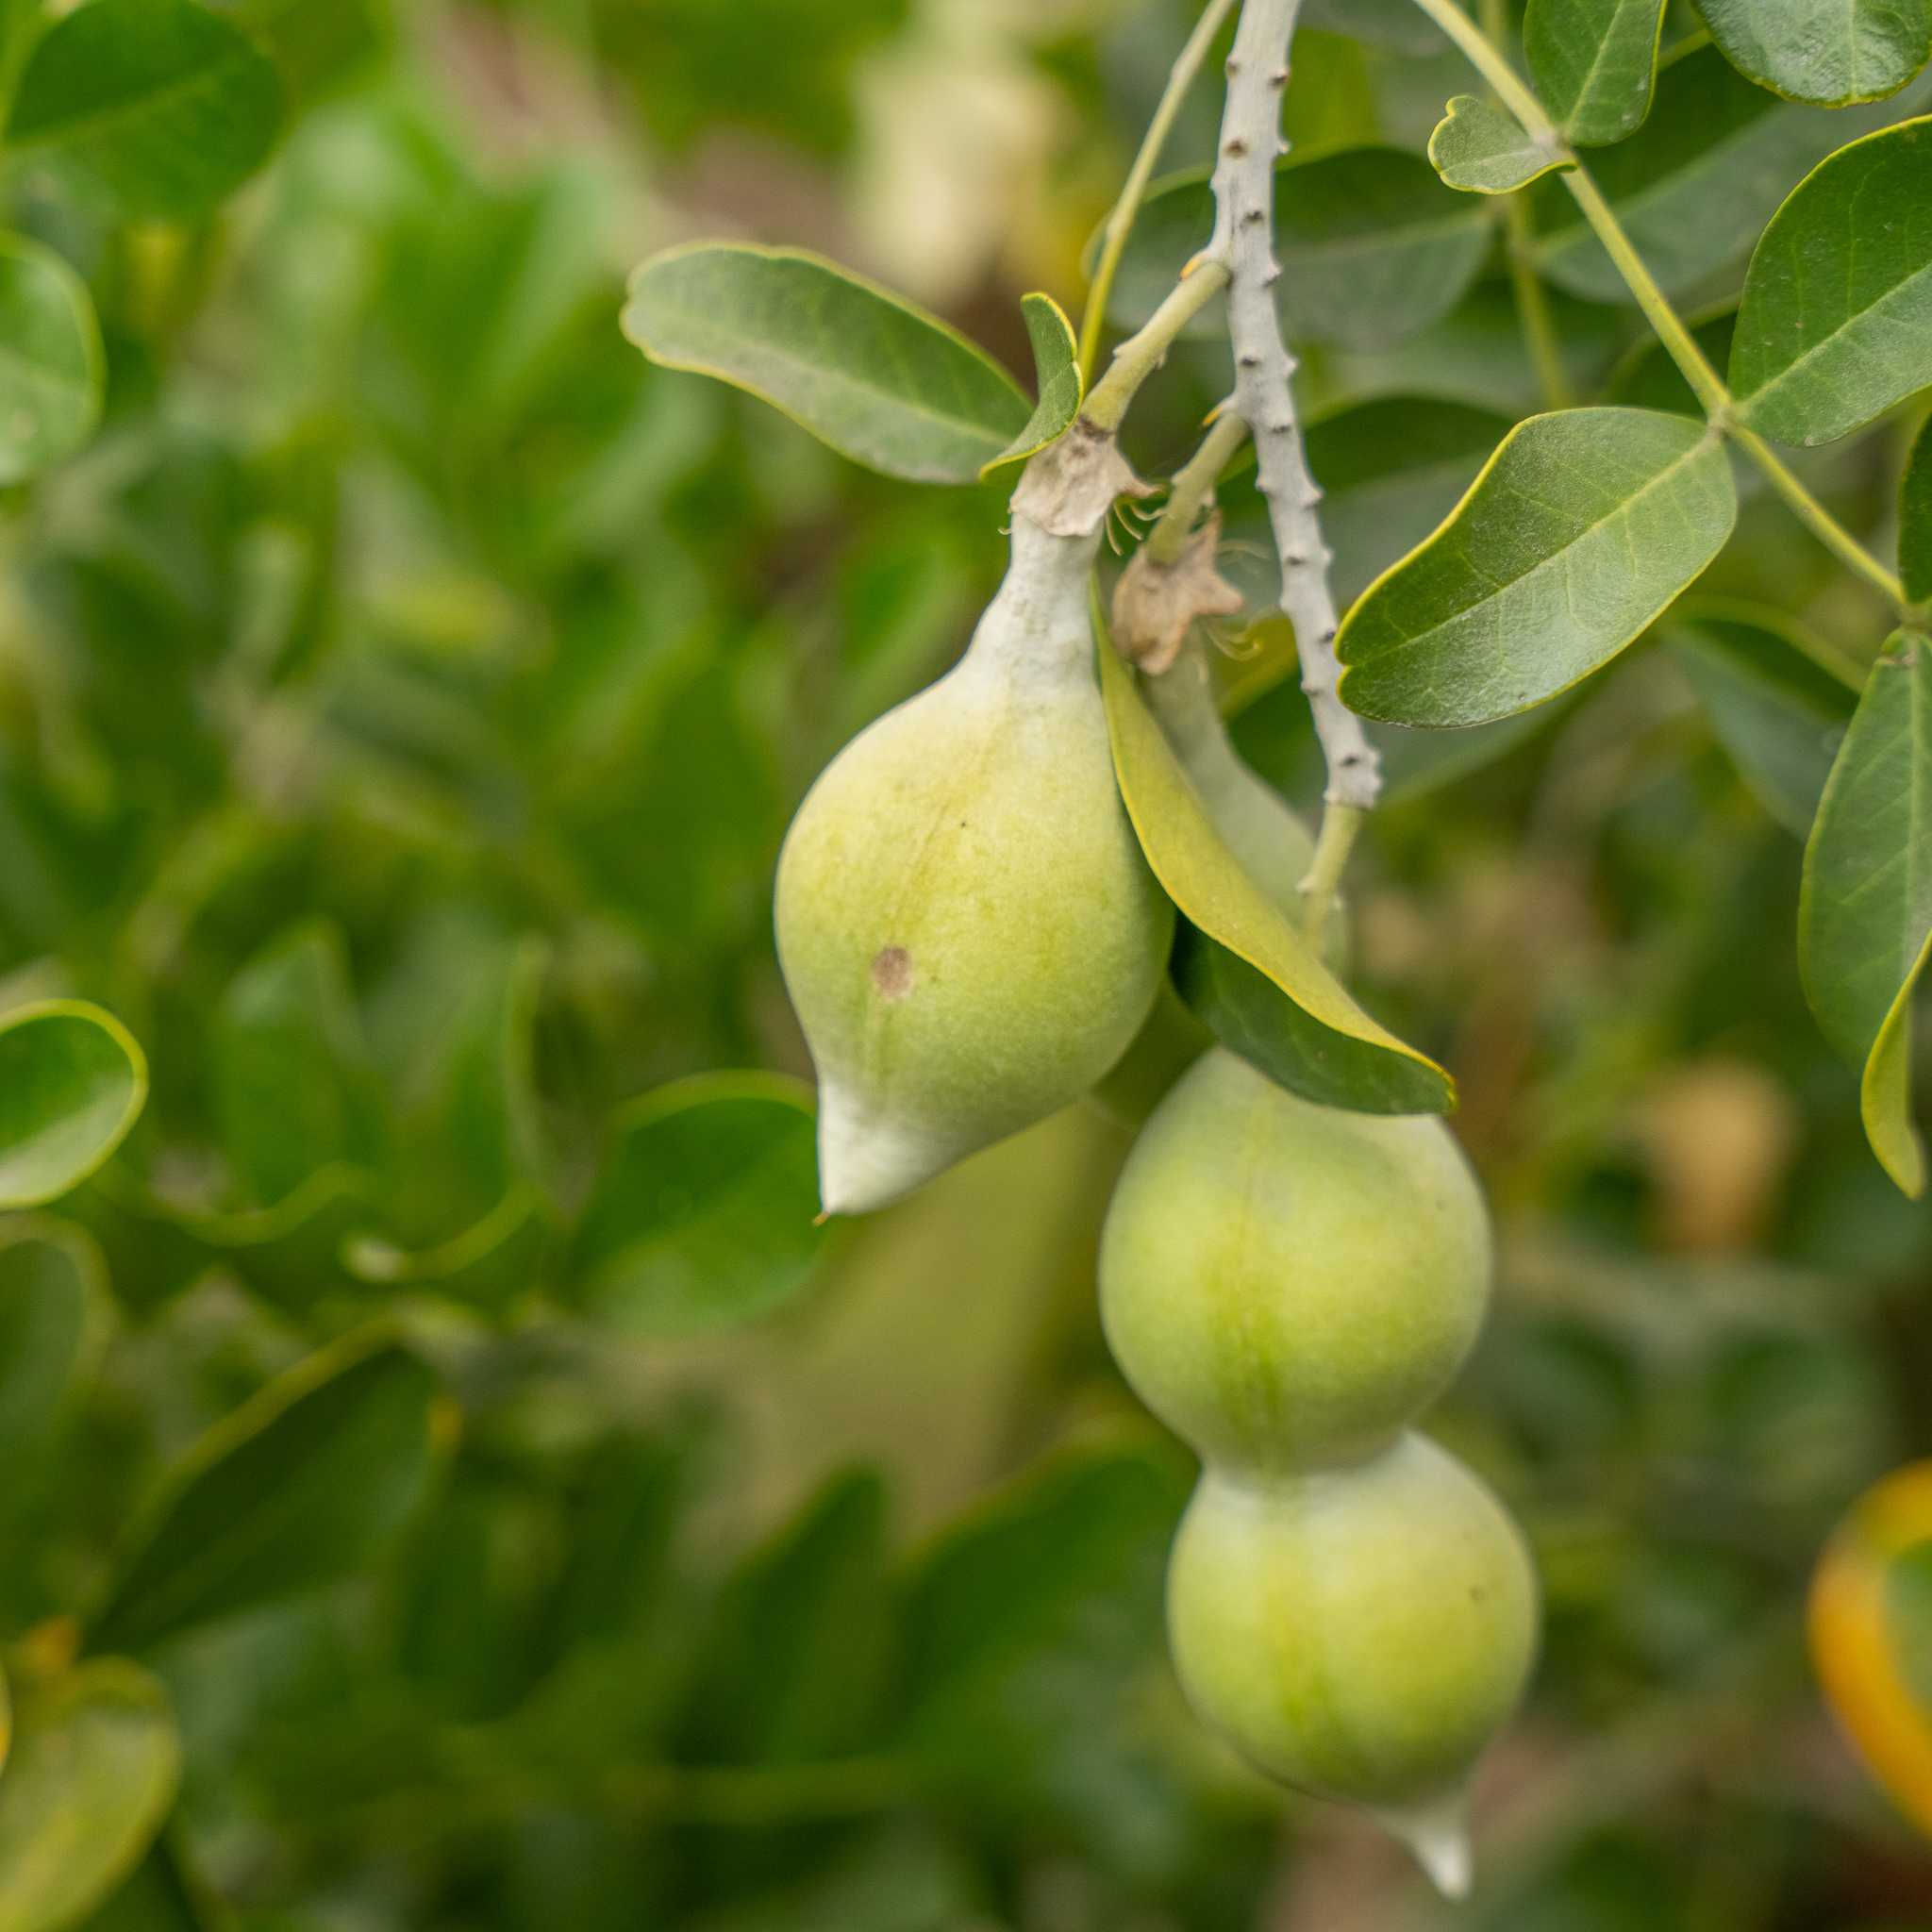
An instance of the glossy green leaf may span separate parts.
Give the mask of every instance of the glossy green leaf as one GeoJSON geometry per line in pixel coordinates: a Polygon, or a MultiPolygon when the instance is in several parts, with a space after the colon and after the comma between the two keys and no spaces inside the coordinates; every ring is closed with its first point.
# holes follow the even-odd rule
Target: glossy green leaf
{"type": "Polygon", "coordinates": [[[123,1659],[96,1660],[20,1694],[14,1747],[0,1779],[0,1924],[9,1932],[64,1932],[108,1898],[138,1865],[173,1806],[181,1768],[181,1744],[166,1691],[148,1673],[123,1659]]]}
{"type": "Polygon", "coordinates": [[[104,354],[92,304],[85,285],[59,256],[25,237],[0,236],[0,486],[24,482],[79,449],[92,437],[100,417],[105,376],[104,354]]]}
{"type": "Polygon", "coordinates": [[[1752,258],[1731,352],[1730,380],[1741,421],[1765,435],[1798,445],[1826,442],[1858,428],[1932,380],[1932,117],[1867,136],[1828,158],[1798,187],[1769,225],[1752,258]]]}
{"type": "MultiPolygon", "coordinates": [[[[1591,171],[1648,268],[1668,295],[1694,294],[1744,258],[1777,207],[1809,169],[1847,140],[1897,120],[1901,102],[1831,110],[1781,102],[1740,75],[1715,48],[1706,47],[1669,63],[1659,73],[1653,113],[1636,136],[1591,156],[1591,171]]],[[[1590,300],[1628,304],[1635,299],[1566,192],[1551,187],[1540,192],[1537,268],[1560,286],[1590,300]]],[[[1912,90],[1911,101],[1931,91],[1923,81],[1912,90]]]]}
{"type": "Polygon", "coordinates": [[[227,987],[213,1016],[208,1046],[212,1111],[226,1158],[252,1201],[268,1208],[291,1195],[321,1169],[372,1162],[376,1153],[372,1075],[357,1016],[340,934],[327,924],[306,921],[253,959],[227,987]]]}
{"type": "Polygon", "coordinates": [[[1698,0],[1699,8],[1718,47],[1740,71],[1760,86],[1789,99],[1829,107],[1874,100],[1895,94],[1932,58],[1932,0],[1698,0]]]}
{"type": "MultiPolygon", "coordinates": [[[[1373,347],[1393,343],[1425,327],[1451,309],[1478,275],[1491,248],[1491,227],[1487,208],[1446,188],[1423,157],[1389,147],[1366,145],[1280,163],[1276,174],[1275,252],[1283,271],[1274,291],[1284,328],[1292,339],[1373,347]]],[[[1152,190],[1124,258],[1109,314],[1122,325],[1136,325],[1149,315],[1213,229],[1214,213],[1209,172],[1197,170],[1169,177],[1152,190]]]]}
{"type": "Polygon", "coordinates": [[[1565,163],[1562,158],[1495,104],[1472,94],[1454,95],[1429,141],[1428,157],[1443,182],[1453,189],[1485,194],[1510,193],[1565,163]]]}
{"type": "Polygon", "coordinates": [[[1799,926],[1799,960],[1807,997],[1831,1044],[1862,1072],[1861,1109],[1868,1137],[1883,1166],[1901,1189],[1915,1196],[1924,1190],[1924,1146],[1912,1122],[1909,1076],[1912,995],[1932,947],[1932,645],[1900,632],[1873,670],[1831,773],[1806,853],[1799,926]]]}
{"type": "Polygon", "coordinates": [[[1394,1037],[1362,1011],[1290,920],[1249,877],[1221,839],[1118,655],[1103,640],[1099,658],[1116,768],[1126,807],[1151,868],[1171,898],[1193,925],[1273,985],[1277,1009],[1270,1036],[1279,1042],[1270,1071],[1297,1091],[1324,1104],[1374,1112],[1446,1111],[1454,1103],[1454,1084],[1439,1066],[1394,1037]]]}
{"type": "Polygon", "coordinates": [[[282,116],[282,86],[275,65],[245,31],[192,0],[92,0],[60,19],[35,46],[20,78],[5,137],[9,149],[57,160],[67,174],[123,217],[188,220],[206,214],[260,166],[274,144],[282,116]]]}
{"type": "Polygon", "coordinates": [[[55,1001],[20,1008],[0,1018],[0,1209],[47,1203],[86,1178],[108,1158],[139,1116],[147,1092],[147,1067],[140,1047],[110,1014],[81,1001],[55,1001]]]}
{"type": "Polygon", "coordinates": [[[1718,554],[1735,523],[1736,500],[1727,457],[1713,434],[1682,418],[1631,409],[1590,408],[1545,414],[1518,425],[1503,442],[1453,515],[1424,545],[1374,583],[1345,617],[1339,640],[1344,701],[1364,716],[1412,725],[1464,725],[1488,722],[1542,702],[1587,675],[1628,645],[1718,554]]]}
{"type": "Polygon", "coordinates": [[[1736,614],[1713,610],[1688,613],[1668,625],[1666,639],[1693,687],[1719,738],[1756,796],[1773,817],[1801,839],[1809,831],[1832,765],[1856,705],[1857,689],[1826,670],[1795,641],[1790,623],[1773,612],[1736,614]]]}
{"type": "Polygon", "coordinates": [[[1524,25],[1524,52],[1541,101],[1572,142],[1588,146],[1613,144],[1635,132],[1650,112],[1664,11],[1663,0],[1529,0],[1524,25]]]}
{"type": "Polygon", "coordinates": [[[92,1356],[97,1352],[112,1314],[100,1250],[84,1230],[66,1222],[25,1217],[0,1224],[0,1465],[30,1473],[92,1356]]]}
{"type": "Polygon", "coordinates": [[[1928,418],[1914,442],[1905,470],[1900,495],[1898,553],[1900,575],[1907,598],[1914,602],[1932,600],[1932,418],[1928,418]]]}
{"type": "Polygon", "coordinates": [[[705,243],[670,250],[644,262],[631,276],[623,330],[655,362],[716,377],[760,396],[855,461],[909,481],[962,483],[976,480],[983,466],[997,461],[1027,426],[1029,407],[1009,375],[957,330],[832,263],[796,250],[705,243]]]}
{"type": "Polygon", "coordinates": [[[809,1091],[775,1074],[724,1074],[695,1076],[645,1095],[617,1119],[612,1146],[576,1230],[571,1264],[580,1297],[591,1315],[632,1333],[668,1335],[731,1326],[772,1312],[800,1293],[810,1279],[827,1238],[819,1219],[813,1113],[809,1091]]]}
{"type": "Polygon", "coordinates": [[[423,1360],[380,1330],[322,1350],[272,1382],[212,1428],[190,1450],[152,1508],[92,1627],[93,1641],[103,1647],[141,1650],[197,1624],[230,1616],[351,1575],[377,1556],[420,1503],[430,1474],[436,1377],[423,1360]]]}
{"type": "Polygon", "coordinates": [[[1007,449],[981,468],[982,478],[1008,463],[1024,460],[1058,439],[1074,423],[1085,394],[1074,330],[1061,308],[1048,295],[1031,292],[1023,298],[1023,314],[1028,329],[1036,368],[1037,402],[1033,415],[1007,449]]]}

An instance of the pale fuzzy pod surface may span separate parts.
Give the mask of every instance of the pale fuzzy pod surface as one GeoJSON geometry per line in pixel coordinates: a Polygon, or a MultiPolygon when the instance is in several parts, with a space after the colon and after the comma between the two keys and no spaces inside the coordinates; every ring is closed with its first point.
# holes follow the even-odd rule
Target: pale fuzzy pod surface
{"type": "Polygon", "coordinates": [[[1211,1463],[1271,1471],[1359,1457],[1377,1449],[1443,1392],[1474,1341],[1486,1310],[1492,1262],[1488,1217],[1476,1181],[1454,1138],[1435,1116],[1372,1117],[1322,1107],[1285,1091],[1240,1058],[1217,1046],[1204,1055],[1163,1100],[1136,1142],[1108,1208],[1100,1264],[1102,1315],[1112,1353],[1143,1402],[1211,1463]]]}
{"type": "Polygon", "coordinates": [[[956,669],[866,729],[825,770],[803,804],[786,841],[777,874],[776,927],[780,964],[819,1074],[821,1189],[827,1212],[860,1213],[889,1204],[958,1160],[1069,1105],[1109,1071],[1146,1017],[1164,973],[1174,915],[1146,865],[1118,794],[1093,659],[1086,581],[1095,540],[1057,537],[1016,516],[1013,567],[956,669]]]}
{"type": "Polygon", "coordinates": [[[1187,1511],[1169,1571],[1169,1626],[1177,1671],[1194,1707],[1262,1771],[1313,1794],[1373,1806],[1412,1842],[1422,1823],[1453,1822],[1469,1766],[1517,1706],[1534,1658],[1538,1620],[1536,1580],[1521,1534],[1489,1489],[1445,1452],[1411,1432],[1369,1460],[1260,1483],[1208,1468],[1187,1511]]]}

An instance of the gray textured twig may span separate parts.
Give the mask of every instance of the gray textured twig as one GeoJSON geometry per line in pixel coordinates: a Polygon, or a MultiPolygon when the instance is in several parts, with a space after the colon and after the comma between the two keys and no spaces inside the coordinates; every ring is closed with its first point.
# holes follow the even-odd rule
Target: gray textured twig
{"type": "Polygon", "coordinates": [[[1381,787],[1379,758],[1357,718],[1341,704],[1337,691],[1341,670],[1334,647],[1338,620],[1328,576],[1331,555],[1324,542],[1317,508],[1321,493],[1309,472],[1294,409],[1291,381],[1297,366],[1282,338],[1272,289],[1281,272],[1273,253],[1274,164],[1287,146],[1280,133],[1282,98],[1289,78],[1289,50],[1301,0],[1245,0],[1227,65],[1228,88],[1213,184],[1218,216],[1207,257],[1227,270],[1229,327],[1236,365],[1235,407],[1250,426],[1257,456],[1257,486],[1267,502],[1281,569],[1280,605],[1292,623],[1306,691],[1327,769],[1326,802],[1360,812],[1374,808],[1381,787]]]}

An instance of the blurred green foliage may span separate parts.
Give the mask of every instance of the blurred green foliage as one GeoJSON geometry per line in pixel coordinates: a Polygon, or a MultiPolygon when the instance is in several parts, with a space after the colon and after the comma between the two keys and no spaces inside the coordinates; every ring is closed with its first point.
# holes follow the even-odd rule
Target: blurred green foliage
{"type": "MultiPolygon", "coordinates": [[[[107,350],[99,436],[5,498],[0,535],[0,958],[10,1006],[71,994],[109,1008],[147,1050],[152,1091],[126,1147],[74,1195],[0,1224],[0,1645],[15,1735],[0,1781],[0,1926],[132,1932],[665,1927],[683,1932],[1211,1932],[1438,1925],[1447,1914],[1363,1827],[1263,1790],[1194,1729],[1164,1661],[1158,1579],[1190,1472],[1119,1386],[1091,1315],[1092,1241],[1125,1134],[1092,1111],[1065,1116],[858,1230],[812,1232],[796,1041],[772,959],[767,884],[790,807],[843,739],[947,662],[1001,569],[1002,491],[909,490],[847,467],[757,402],[647,365],[618,333],[622,270],[646,249],[724,225],[763,242],[839,242],[1029,370],[1020,290],[1079,295],[1074,266],[1189,21],[1180,0],[996,8],[900,0],[579,0],[395,8],[233,0],[277,75],[274,158],[213,213],[188,208],[232,161],[208,145],[192,182],[46,135],[8,176],[12,225],[85,281],[107,350]],[[935,168],[997,206],[998,247],[902,261],[879,178],[908,164],[879,94],[944,79],[989,108],[930,135],[935,168]]],[[[1932,1926],[1932,1863],[1833,1740],[1802,1667],[1796,1607],[1825,1531],[1870,1479],[1932,1442],[1932,1224],[1869,1160],[1855,1087],[1806,1012],[1792,956],[1800,848],[1777,817],[1816,759],[1738,765],[1694,699],[1708,683],[1761,699],[1750,613],[1774,601],[1862,664],[1877,646],[1873,610],[1769,501],[1748,493],[1704,611],[1562,704],[1480,734],[1391,738],[1397,784],[1352,890],[1363,999],[1458,1078],[1461,1132],[1498,1204],[1505,1266],[1496,1319],[1440,1426],[1530,1525],[1552,1612],[1533,1707],[1489,1771],[1477,1814],[1489,1875],[1464,1923],[1524,1932],[1932,1926]]],[[[1307,358],[1350,589],[1417,540],[1534,396],[1493,253],[1458,303],[1403,341],[1324,340],[1307,358]]],[[[1324,7],[1305,37],[1288,113],[1298,137],[1420,146],[1462,74],[1401,8],[1324,7]]],[[[1547,226],[1568,355],[1591,392],[1663,378],[1576,240],[1547,226]]],[[[1318,783],[1302,707],[1266,652],[1241,664],[1242,748],[1297,799],[1318,783]]],[[[1143,470],[1171,471],[1226,381],[1212,344],[1185,344],[1128,437],[1143,470]]],[[[1884,522],[1911,422],[1802,467],[1855,528],[1884,522]]],[[[1726,225],[1686,252],[1720,311],[1742,275],[1726,225]]],[[[1206,158],[1207,98],[1183,118],[1175,163],[1206,158]]],[[[1743,120],[1807,115],[1750,91],[1743,120]]]]}

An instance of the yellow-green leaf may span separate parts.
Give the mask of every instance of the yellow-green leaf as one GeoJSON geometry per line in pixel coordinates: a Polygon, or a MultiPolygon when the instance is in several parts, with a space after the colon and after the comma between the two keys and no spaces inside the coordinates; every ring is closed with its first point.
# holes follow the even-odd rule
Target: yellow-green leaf
{"type": "Polygon", "coordinates": [[[150,1674],[121,1658],[96,1660],[21,1693],[14,1747],[0,1779],[0,1925],[7,1932],[58,1932],[78,1923],[116,1890],[143,1856],[173,1806],[180,1770],[180,1741],[166,1692],[150,1674]]]}
{"type": "MultiPolygon", "coordinates": [[[[1454,1086],[1444,1070],[1389,1032],[1363,1012],[1289,919],[1251,879],[1227,849],[1135,686],[1134,675],[1104,640],[1098,654],[1116,767],[1124,801],[1151,869],[1179,909],[1199,931],[1273,988],[1281,1006],[1272,1033],[1278,1046],[1266,1070],[1312,1100],[1356,1110],[1387,1113],[1446,1111],[1454,1105],[1454,1086]]],[[[1246,1006],[1252,1004],[1253,982],[1236,974],[1246,1006]]]]}

